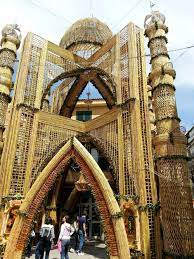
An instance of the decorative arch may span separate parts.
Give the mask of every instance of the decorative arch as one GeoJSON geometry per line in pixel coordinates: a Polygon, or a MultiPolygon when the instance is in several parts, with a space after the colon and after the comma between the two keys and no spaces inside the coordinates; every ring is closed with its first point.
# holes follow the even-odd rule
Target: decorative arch
{"type": "MultiPolygon", "coordinates": [[[[116,185],[120,184],[117,182],[117,173],[116,168],[113,161],[112,160],[109,153],[106,151],[105,146],[102,140],[98,138],[92,134],[88,132],[86,133],[79,133],[76,137],[81,143],[89,141],[91,141],[91,142],[103,156],[107,161],[110,165],[110,168],[113,174],[113,177],[116,184],[116,185]]],[[[48,155],[39,166],[38,169],[38,175],[44,169],[49,162],[57,153],[67,142],[69,140],[66,140],[61,143],[51,152],[48,155]]],[[[114,148],[110,143],[110,145],[109,150],[114,148]]]]}
{"type": "Polygon", "coordinates": [[[45,90],[42,97],[41,102],[41,106],[42,108],[43,101],[45,98],[49,90],[51,89],[52,85],[61,80],[66,79],[64,78],[76,77],[76,78],[67,95],[64,102],[63,106],[61,107],[60,114],[66,116],[66,117],[70,117],[72,113],[78,99],[80,95],[89,81],[93,83],[93,84],[98,90],[99,91],[106,102],[109,109],[110,109],[115,105],[116,101],[116,88],[115,84],[112,79],[106,72],[101,69],[93,67],[88,67],[90,68],[82,68],[74,70],[70,72],[65,72],[61,74],[51,81],[45,90]]]}
{"type": "Polygon", "coordinates": [[[47,165],[37,179],[26,196],[21,206],[13,226],[5,251],[4,259],[21,259],[26,242],[31,229],[31,225],[35,214],[37,210],[40,206],[46,195],[53,185],[57,178],[60,172],[71,158],[74,158],[80,166],[87,181],[90,185],[101,215],[103,220],[104,230],[106,237],[111,259],[125,259],[130,258],[128,247],[127,236],[125,230],[123,218],[119,216],[121,212],[117,202],[114,196],[111,188],[101,169],[90,154],[80,142],[74,137],[65,144],[47,165]]]}

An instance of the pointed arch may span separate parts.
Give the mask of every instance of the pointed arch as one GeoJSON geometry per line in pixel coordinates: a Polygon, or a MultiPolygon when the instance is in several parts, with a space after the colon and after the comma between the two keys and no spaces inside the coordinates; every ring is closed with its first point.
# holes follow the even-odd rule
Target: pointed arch
{"type": "Polygon", "coordinates": [[[97,163],[81,143],[74,137],[65,144],[51,160],[43,170],[35,182],[26,196],[20,208],[19,213],[14,223],[5,251],[4,259],[21,259],[25,244],[29,234],[34,216],[37,210],[40,206],[46,195],[56,180],[60,172],[71,158],[74,158],[80,166],[87,181],[90,185],[100,212],[102,218],[108,246],[109,248],[111,259],[125,259],[130,258],[128,247],[128,243],[123,218],[119,216],[121,211],[114,196],[111,188],[106,178],[97,163]]]}

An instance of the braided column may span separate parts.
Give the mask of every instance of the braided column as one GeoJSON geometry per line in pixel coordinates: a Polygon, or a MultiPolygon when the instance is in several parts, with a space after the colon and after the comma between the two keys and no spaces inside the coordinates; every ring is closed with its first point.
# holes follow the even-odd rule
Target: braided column
{"type": "Polygon", "coordinates": [[[16,25],[8,24],[10,25],[6,25],[2,31],[2,35],[1,44],[2,48],[0,50],[0,153],[2,152],[3,146],[3,133],[5,126],[6,112],[7,114],[8,105],[10,101],[10,90],[12,86],[12,76],[14,72],[14,64],[16,57],[16,52],[19,47],[21,38],[20,31],[17,25],[16,25]]]}
{"type": "Polygon", "coordinates": [[[191,191],[189,184],[187,159],[186,144],[185,136],[180,131],[179,119],[177,113],[175,97],[175,88],[173,84],[174,80],[176,74],[170,61],[166,45],[167,41],[166,34],[168,29],[165,23],[165,16],[158,12],[152,12],[152,14],[145,17],[145,34],[149,39],[148,47],[150,48],[152,69],[149,78],[151,83],[154,103],[153,104],[155,113],[157,133],[154,140],[156,155],[156,164],[159,177],[159,190],[161,205],[161,216],[163,233],[164,253],[167,257],[172,258],[176,256],[183,258],[187,258],[194,255],[193,232],[193,217],[191,191]]]}

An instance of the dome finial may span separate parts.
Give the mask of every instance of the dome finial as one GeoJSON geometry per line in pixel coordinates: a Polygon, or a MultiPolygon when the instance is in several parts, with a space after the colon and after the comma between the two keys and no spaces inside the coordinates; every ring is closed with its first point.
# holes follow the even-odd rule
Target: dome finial
{"type": "Polygon", "coordinates": [[[152,25],[153,25],[157,22],[159,24],[165,24],[165,21],[166,19],[164,15],[158,11],[152,11],[151,14],[150,14],[145,17],[144,24],[144,28],[146,29],[152,25]]]}
{"type": "Polygon", "coordinates": [[[7,24],[2,30],[2,38],[1,43],[8,40],[15,43],[17,46],[18,49],[21,41],[21,32],[19,26],[16,24],[7,24]]]}

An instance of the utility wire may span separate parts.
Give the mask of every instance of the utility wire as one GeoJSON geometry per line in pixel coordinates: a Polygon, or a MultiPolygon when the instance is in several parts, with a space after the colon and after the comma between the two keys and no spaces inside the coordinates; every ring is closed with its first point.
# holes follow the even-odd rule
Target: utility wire
{"type": "Polygon", "coordinates": [[[112,29],[111,27],[112,30],[118,26],[118,24],[119,26],[121,22],[127,17],[128,17],[129,14],[132,13],[143,0],[139,0],[125,15],[121,18],[117,24],[113,25],[112,29]]]}
{"type": "Polygon", "coordinates": [[[44,7],[39,4],[40,3],[33,0],[31,0],[31,3],[37,7],[41,9],[45,10],[52,15],[56,17],[62,18],[63,19],[70,24],[72,24],[72,22],[63,16],[56,14],[55,12],[48,8],[44,6],[44,7]]]}
{"type": "Polygon", "coordinates": [[[184,50],[186,49],[190,49],[194,47],[194,45],[189,46],[185,47],[169,50],[168,52],[172,52],[184,50]]]}
{"type": "Polygon", "coordinates": [[[185,50],[181,53],[174,59],[173,60],[172,62],[175,63],[178,59],[184,55],[186,55],[184,54],[190,50],[188,49],[185,50]]]}
{"type": "MultiPolygon", "coordinates": [[[[52,15],[56,17],[59,17],[63,19],[70,24],[72,24],[72,22],[66,18],[62,16],[58,15],[50,9],[46,8],[48,7],[43,7],[33,0],[31,0],[31,3],[37,7],[41,9],[44,9],[52,15]]],[[[174,62],[182,56],[190,49],[194,47],[194,45],[191,45],[191,46],[175,49],[170,50],[167,52],[174,52],[184,50],[181,54],[177,57],[171,62],[174,62]]],[[[116,28],[130,13],[134,11],[137,7],[143,0],[139,0],[120,20],[119,23],[118,23],[112,27],[112,29],[116,28]]],[[[145,57],[149,57],[152,55],[148,54],[145,54],[145,55],[130,57],[128,58],[131,59],[145,57]]],[[[90,12],[92,17],[93,17],[92,10],[92,4],[93,4],[92,0],[90,0],[90,12]]],[[[150,2],[150,8],[151,8],[156,4],[151,1],[150,2]]],[[[15,62],[18,62],[20,60],[15,60],[15,62]]],[[[91,63],[93,63],[92,61],[91,63]]],[[[78,63],[77,65],[79,65],[78,63]]]]}
{"type": "MultiPolygon", "coordinates": [[[[168,53],[171,52],[175,52],[179,51],[184,50],[188,51],[189,49],[194,48],[194,45],[192,45],[190,46],[185,47],[169,50],[168,49],[168,53]]],[[[145,55],[130,57],[127,59],[131,59],[145,57],[149,57],[152,55],[150,54],[146,54],[145,55]]]]}
{"type": "MultiPolygon", "coordinates": [[[[185,51],[179,55],[173,62],[186,53],[189,49],[194,48],[194,45],[189,46],[170,50],[167,52],[175,52],[183,50],[185,51]]],[[[145,57],[149,57],[152,55],[150,54],[146,54],[144,55],[138,56],[128,57],[129,60],[132,59],[145,57]]],[[[80,66],[81,62],[79,63],[73,62],[72,60],[72,63],[77,65],[80,66]]],[[[95,62],[87,62],[87,61],[86,59],[87,64],[95,64],[95,62]]],[[[63,63],[57,63],[59,64],[54,64],[57,65],[66,65],[63,63]]],[[[15,62],[19,62],[19,59],[16,59],[15,62]]]]}

